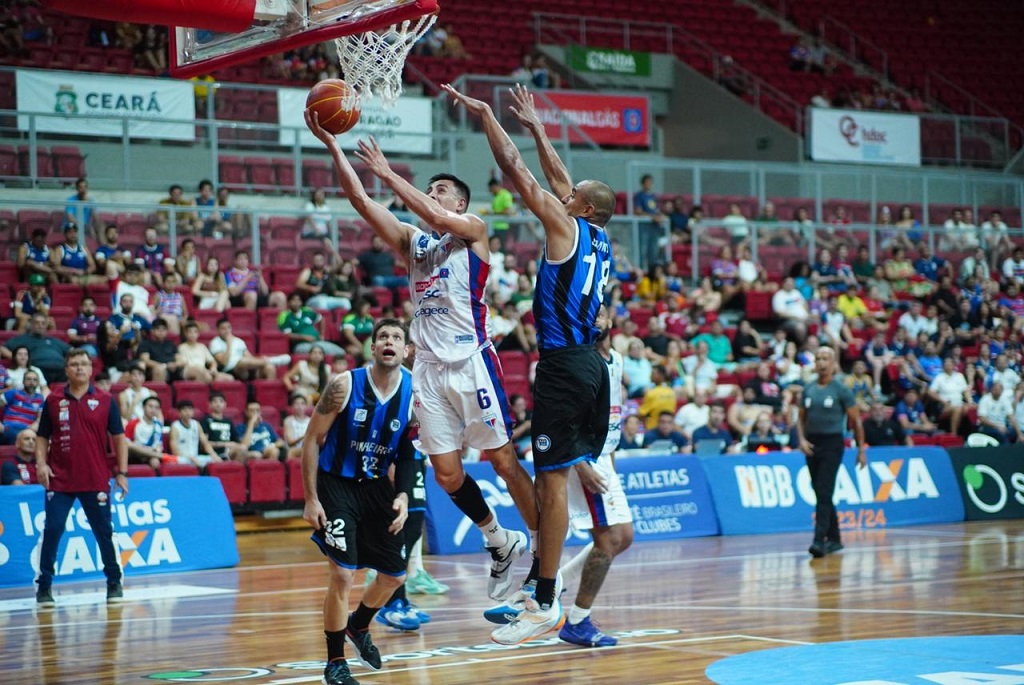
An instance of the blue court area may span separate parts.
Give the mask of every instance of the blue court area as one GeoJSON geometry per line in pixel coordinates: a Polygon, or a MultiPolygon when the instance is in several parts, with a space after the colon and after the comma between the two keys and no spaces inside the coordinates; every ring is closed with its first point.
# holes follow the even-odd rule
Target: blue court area
{"type": "Polygon", "coordinates": [[[1024,685],[1024,635],[996,635],[991,636],[935,637],[887,639],[841,642],[762,650],[729,657],[710,665],[706,670],[707,677],[719,685],[921,685],[929,683],[945,685],[978,685],[982,683],[1005,685],[1024,685]]]}

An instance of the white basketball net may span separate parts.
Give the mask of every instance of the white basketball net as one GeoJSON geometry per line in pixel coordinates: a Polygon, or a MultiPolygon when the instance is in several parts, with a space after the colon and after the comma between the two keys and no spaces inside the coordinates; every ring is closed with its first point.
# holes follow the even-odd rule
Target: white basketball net
{"type": "Polygon", "coordinates": [[[437,14],[428,14],[415,21],[407,20],[383,30],[351,35],[342,36],[335,39],[340,67],[346,82],[360,93],[360,97],[377,96],[384,107],[392,107],[403,93],[402,72],[406,58],[415,43],[429,30],[436,20],[437,14]]]}

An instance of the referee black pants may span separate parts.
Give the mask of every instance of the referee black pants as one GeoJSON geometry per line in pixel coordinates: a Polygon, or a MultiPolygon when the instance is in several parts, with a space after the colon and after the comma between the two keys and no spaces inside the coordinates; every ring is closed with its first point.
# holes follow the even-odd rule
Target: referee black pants
{"type": "Polygon", "coordinates": [[[838,471],[842,462],[844,447],[844,437],[838,434],[824,434],[814,435],[810,434],[805,437],[814,447],[813,456],[805,457],[817,502],[815,512],[814,542],[823,543],[827,541],[841,542],[836,510],[833,501],[833,497],[838,471]]]}

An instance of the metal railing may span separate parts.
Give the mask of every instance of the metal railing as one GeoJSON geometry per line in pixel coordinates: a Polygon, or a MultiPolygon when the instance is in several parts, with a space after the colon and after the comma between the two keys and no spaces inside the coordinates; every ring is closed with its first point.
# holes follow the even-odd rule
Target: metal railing
{"type": "Polygon", "coordinates": [[[821,18],[818,23],[818,35],[820,39],[843,51],[848,57],[865,64],[881,73],[888,80],[890,73],[889,67],[890,61],[888,53],[876,44],[858,34],[847,25],[830,16],[826,15],[821,18]]]}
{"type": "Polygon", "coordinates": [[[545,12],[534,12],[534,31],[536,43],[576,44],[629,49],[637,49],[636,41],[643,40],[638,46],[646,50],[663,45],[666,52],[674,55],[740,97],[747,100],[759,111],[765,112],[771,105],[792,116],[791,124],[796,133],[804,132],[803,107],[785,93],[694,34],[676,25],[650,22],[613,20],[545,12]]]}

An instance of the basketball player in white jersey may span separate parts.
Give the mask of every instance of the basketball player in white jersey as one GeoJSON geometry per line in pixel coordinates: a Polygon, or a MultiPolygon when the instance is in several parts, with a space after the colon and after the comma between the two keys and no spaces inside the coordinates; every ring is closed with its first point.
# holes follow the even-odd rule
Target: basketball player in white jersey
{"type": "MultiPolygon", "coordinates": [[[[576,598],[559,633],[561,640],[586,647],[603,647],[617,645],[617,639],[600,631],[590,620],[591,608],[615,557],[630,547],[634,534],[631,511],[619,477],[615,470],[613,453],[618,447],[621,434],[621,416],[623,401],[623,356],[611,348],[610,323],[606,309],[602,306],[597,323],[603,332],[595,346],[608,366],[610,378],[610,407],[608,433],[600,456],[596,462],[584,461],[574,465],[568,476],[568,507],[570,523],[578,530],[591,532],[593,540],[560,568],[566,587],[579,581],[576,598]]],[[[525,607],[526,598],[532,596],[534,588],[528,584],[510,597],[508,603],[485,611],[485,619],[495,623],[506,623],[517,617],[525,607]]]]}
{"type": "Polygon", "coordinates": [[[513,421],[502,384],[500,363],[491,343],[488,312],[484,290],[489,271],[490,256],[486,224],[479,217],[466,213],[470,201],[469,188],[455,176],[443,174],[433,177],[425,194],[394,173],[375,140],[361,141],[356,155],[431,229],[428,233],[401,221],[386,208],[370,199],[334,136],[320,127],[316,115],[305,111],[306,126],[326,145],[334,160],[341,185],[353,206],[375,231],[407,263],[415,312],[409,333],[417,351],[413,375],[414,410],[419,421],[421,445],[435,469],[435,478],[457,506],[483,531],[492,559],[487,595],[502,600],[513,588],[512,567],[529,543],[523,532],[503,530],[475,481],[464,472],[461,457],[464,444],[482,450],[504,481],[534,539],[538,525],[538,512],[532,480],[517,459],[510,438],[513,421]]]}

